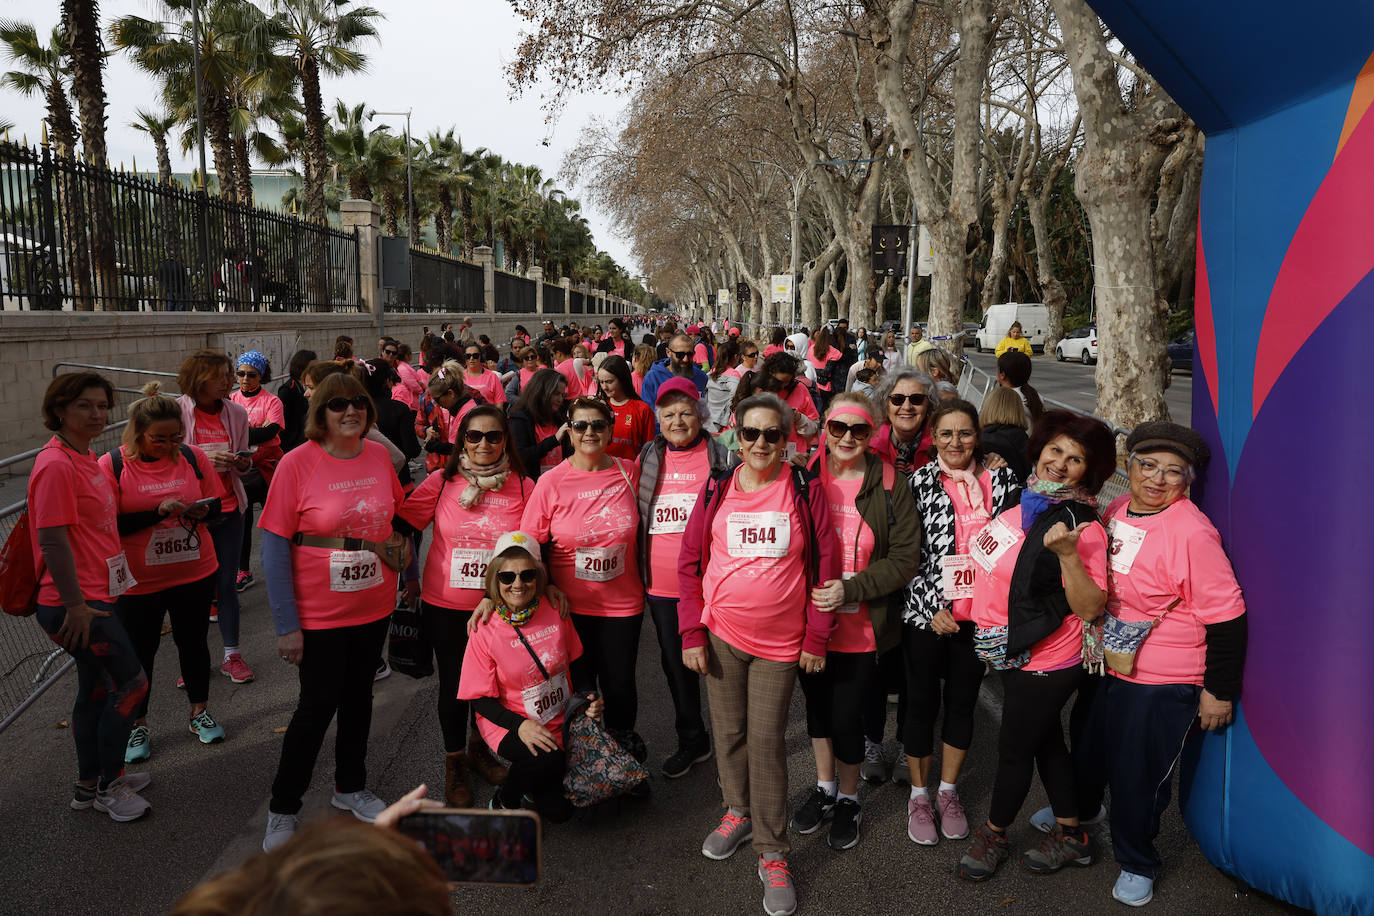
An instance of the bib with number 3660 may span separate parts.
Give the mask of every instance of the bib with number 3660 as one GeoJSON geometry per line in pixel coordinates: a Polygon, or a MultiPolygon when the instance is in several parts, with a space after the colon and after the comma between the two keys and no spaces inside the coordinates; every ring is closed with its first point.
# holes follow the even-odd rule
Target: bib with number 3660
{"type": "Polygon", "coordinates": [[[609,581],[621,575],[624,571],[626,563],[626,544],[619,544],[608,547],[578,547],[575,556],[575,575],[577,579],[585,581],[602,582],[609,581]]]}
{"type": "Polygon", "coordinates": [[[782,558],[787,555],[790,544],[790,523],[787,513],[769,511],[765,512],[731,512],[727,519],[727,550],[733,558],[782,558]]]}
{"type": "Polygon", "coordinates": [[[493,554],[491,550],[452,548],[450,562],[449,588],[484,590],[487,569],[493,554]]]}
{"type": "Polygon", "coordinates": [[[973,537],[970,547],[970,556],[984,571],[991,573],[1000,558],[1019,541],[1022,533],[1012,530],[1000,517],[994,519],[973,537]]]}
{"type": "Polygon", "coordinates": [[[534,720],[544,726],[562,712],[570,696],[566,674],[561,672],[548,680],[523,689],[521,693],[527,718],[534,720]]]}
{"type": "Polygon", "coordinates": [[[382,563],[376,554],[369,550],[333,550],[330,554],[330,590],[337,592],[353,592],[365,590],[383,583],[382,563]]]}

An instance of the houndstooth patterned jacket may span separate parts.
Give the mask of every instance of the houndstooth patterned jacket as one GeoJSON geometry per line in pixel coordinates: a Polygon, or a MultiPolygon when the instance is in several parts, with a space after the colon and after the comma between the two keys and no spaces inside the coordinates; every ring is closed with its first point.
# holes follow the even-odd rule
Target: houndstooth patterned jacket
{"type": "MultiPolygon", "coordinates": [[[[954,508],[941,480],[938,464],[933,461],[912,473],[909,482],[922,520],[923,532],[920,558],[916,577],[906,587],[903,623],[920,628],[927,628],[936,612],[951,607],[951,602],[945,599],[941,583],[941,558],[954,553],[956,548],[954,508]]],[[[992,481],[992,513],[994,517],[1019,503],[1020,489],[1013,472],[1008,468],[1000,468],[990,472],[992,481]]]]}

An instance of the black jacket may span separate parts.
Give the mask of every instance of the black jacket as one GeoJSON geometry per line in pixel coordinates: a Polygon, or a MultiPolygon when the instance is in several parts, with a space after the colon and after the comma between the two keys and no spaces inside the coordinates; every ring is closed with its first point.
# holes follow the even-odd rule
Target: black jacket
{"type": "Polygon", "coordinates": [[[1030,462],[1027,454],[1028,434],[1026,430],[1020,427],[1007,424],[991,424],[982,428],[980,436],[980,444],[984,454],[996,454],[1003,458],[1014,473],[1019,485],[1024,486],[1031,469],[1030,462]]]}
{"type": "MultiPolygon", "coordinates": [[[[555,448],[561,449],[560,455],[565,458],[572,453],[571,447],[566,441],[561,443],[554,437],[539,438],[534,418],[520,408],[512,408],[507,415],[515,447],[525,470],[525,476],[534,481],[540,476],[542,458],[555,448]]],[[[561,425],[566,420],[562,416],[554,419],[557,425],[561,425]]]]}
{"type": "Polygon", "coordinates": [[[289,451],[305,441],[304,428],[309,402],[305,395],[303,386],[297,379],[289,378],[279,386],[277,393],[283,405],[285,424],[280,436],[282,451],[289,451]]]}

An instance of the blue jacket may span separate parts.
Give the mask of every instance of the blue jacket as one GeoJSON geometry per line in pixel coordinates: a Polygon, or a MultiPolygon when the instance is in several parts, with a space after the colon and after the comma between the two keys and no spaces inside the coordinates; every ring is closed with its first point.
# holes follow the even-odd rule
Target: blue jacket
{"type": "MultiPolygon", "coordinates": [[[[646,374],[642,384],[641,397],[651,408],[656,410],[656,396],[658,388],[664,383],[675,376],[669,366],[670,358],[666,358],[653,364],[646,374]]],[[[698,389],[699,397],[704,395],[708,382],[708,375],[699,367],[694,364],[692,379],[698,389]]],[[[657,431],[657,423],[655,419],[655,428],[657,431]]]]}

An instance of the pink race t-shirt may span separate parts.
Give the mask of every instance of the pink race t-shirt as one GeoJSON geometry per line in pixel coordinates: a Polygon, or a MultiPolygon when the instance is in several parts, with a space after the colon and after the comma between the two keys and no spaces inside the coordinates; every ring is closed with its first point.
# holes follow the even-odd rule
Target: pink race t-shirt
{"type": "Polygon", "coordinates": [[[565,393],[565,401],[570,401],[583,393],[584,389],[582,381],[576,373],[573,359],[570,358],[556,365],[555,369],[567,380],[567,387],[565,393]]]}
{"type": "Polygon", "coordinates": [[[1206,625],[1235,619],[1245,612],[1243,596],[1214,525],[1190,500],[1182,499],[1157,514],[1132,518],[1127,516],[1128,494],[1111,503],[1104,516],[1110,536],[1108,613],[1128,622],[1159,618],[1176,599],[1182,599],[1148,635],[1139,649],[1132,676],[1112,675],[1131,682],[1146,684],[1202,684],[1206,653],[1206,625]]]}
{"type": "Polygon", "coordinates": [[[523,513],[520,528],[541,542],[552,541],[550,573],[555,585],[567,594],[572,612],[601,617],[625,617],[643,613],[643,591],[638,571],[637,542],[638,521],[637,488],[638,468],[632,463],[613,458],[611,468],[594,472],[578,470],[567,460],[541,474],[523,513]]]}
{"type": "Polygon", "coordinates": [[[643,375],[637,371],[632,371],[631,374],[632,381],[636,394],[642,394],[643,375]]]}
{"type": "Polygon", "coordinates": [[[485,576],[495,542],[505,533],[519,529],[526,498],[533,488],[532,482],[511,473],[499,489],[486,492],[474,509],[463,508],[458,501],[468,484],[461,475],[447,481],[437,472],[428,476],[410,495],[397,514],[420,531],[433,522],[434,528],[423,571],[421,593],[425,602],[444,608],[467,611],[473,610],[485,595],[485,576]]]}
{"type": "MultiPolygon", "coordinates": [[[[563,462],[563,454],[561,444],[547,451],[540,460],[541,475],[549,469],[556,467],[563,462]]],[[[536,424],[535,429],[538,441],[542,442],[557,435],[558,427],[550,425],[536,424]]]]}
{"type": "Polygon", "coordinates": [[[758,657],[781,662],[795,662],[799,658],[805,630],[806,579],[803,561],[805,533],[794,509],[794,486],[785,467],[774,481],[759,491],[745,492],[738,487],[738,470],[731,476],[726,493],[711,523],[710,554],[702,586],[704,605],[702,623],[714,634],[733,646],[758,657]]]}
{"type": "Polygon", "coordinates": [[[688,450],[665,449],[660,467],[658,488],[650,508],[650,517],[646,520],[648,540],[649,585],[648,592],[654,597],[675,599],[679,597],[678,562],[684,533],[692,511],[696,505],[710,472],[708,450],[704,439],[688,450]]]}
{"type": "MultiPolygon", "coordinates": [[[[37,456],[27,484],[27,496],[35,564],[43,561],[37,535],[40,529],[64,526],[76,563],[78,584],[85,601],[111,601],[134,584],[117,530],[115,485],[108,470],[100,466],[94,453],[78,454],[54,435],[37,456]]],[[[38,603],[48,606],[59,606],[63,604],[46,565],[40,580],[38,603]]]]}
{"type": "Polygon", "coordinates": [[[488,403],[497,404],[504,404],[506,400],[503,386],[501,384],[499,374],[484,368],[480,374],[475,376],[469,373],[464,374],[464,383],[479,393],[488,403]]]}
{"type": "MultiPolygon", "coordinates": [[[[457,696],[462,701],[494,696],[507,709],[525,718],[541,723],[553,733],[561,747],[563,710],[572,693],[570,663],[582,655],[583,648],[571,620],[560,616],[549,600],[543,599],[531,618],[520,629],[530,647],[528,651],[511,625],[494,615],[469,637],[464,656],[457,696]],[[529,651],[538,656],[549,678],[545,680],[529,651]]],[[[496,751],[507,730],[478,715],[475,723],[491,750],[496,751]]]]}
{"type": "MultiPolygon", "coordinates": [[[[967,578],[975,569],[969,556],[969,546],[973,537],[987,524],[990,518],[976,514],[962,496],[960,485],[953,479],[941,474],[941,480],[955,513],[955,533],[956,549],[954,557],[950,559],[951,571],[947,576],[942,575],[942,585],[947,582],[957,588],[965,591],[967,578]]],[[[991,475],[980,468],[977,477],[984,509],[991,513],[992,501],[991,475]]],[[[972,597],[962,597],[951,600],[951,612],[956,621],[970,620],[972,597]]]]}
{"type": "MultiPolygon", "coordinates": [[[[979,566],[976,570],[971,618],[979,627],[1003,626],[1007,624],[1010,583],[1019,553],[1025,541],[1025,534],[1021,529],[1021,507],[1016,505],[986,525],[977,543],[996,541],[1006,547],[990,549],[996,554],[991,573],[979,566]]],[[[1024,671],[1052,671],[1072,666],[1082,657],[1082,623],[1077,615],[1070,611],[1057,629],[1031,647],[1031,654],[1024,671]]],[[[1107,587],[1107,537],[1102,525],[1092,524],[1080,536],[1078,551],[1091,580],[1105,591],[1107,587]]]]}
{"type": "Polygon", "coordinates": [[[248,414],[250,427],[258,427],[275,424],[280,427],[285,425],[284,408],[279,397],[260,387],[254,396],[246,396],[239,388],[230,393],[231,401],[245,408],[248,414]]]}
{"type": "MultiPolygon", "coordinates": [[[[818,421],[819,417],[814,403],[806,386],[798,380],[783,400],[793,411],[814,421],[818,421]]],[[[797,430],[797,425],[794,417],[793,428],[788,440],[791,447],[788,454],[789,459],[792,454],[800,453],[804,454],[810,450],[810,439],[799,434],[797,430]]]]}
{"type": "MultiPolygon", "coordinates": [[[[297,532],[326,537],[348,537],[382,542],[392,533],[392,520],[405,497],[384,446],[364,439],[362,453],[350,459],[332,457],[318,442],[308,441],[284,456],[273,477],[259,523],[261,528],[290,540],[297,532]]],[[[291,545],[294,591],[302,628],[314,630],[367,624],[389,615],[395,604],[398,576],[370,550],[349,550],[291,545]]]]}
{"type": "MultiPolygon", "coordinates": [[[[199,447],[204,451],[230,451],[230,438],[219,413],[210,413],[195,407],[195,428],[193,432],[194,442],[187,442],[199,447]]],[[[238,504],[232,481],[232,471],[225,470],[218,473],[225,494],[222,498],[222,508],[225,513],[237,510],[238,504]]]]}
{"type": "MultiPolygon", "coordinates": [[[[845,580],[868,568],[875,542],[873,531],[859,514],[856,501],[864,478],[856,477],[852,479],[830,479],[826,489],[832,526],[835,530],[842,561],[842,575],[845,580]]],[[[829,651],[852,653],[875,652],[876,646],[869,605],[865,602],[853,602],[842,605],[836,612],[837,620],[828,645],[829,651]]]]}
{"type": "MultiPolygon", "coordinates": [[[[205,524],[198,524],[189,532],[177,518],[165,518],[155,526],[142,529],[121,538],[130,569],[138,583],[127,591],[132,595],[149,594],[205,578],[217,570],[218,562],[211,535],[205,524]]],[[[224,496],[224,488],[205,453],[194,446],[189,447],[204,478],[199,480],[189,461],[178,452],[175,461],[165,458],[149,462],[125,454],[118,484],[118,513],[130,513],[154,510],[166,499],[175,498],[188,505],[199,499],[224,496]]],[[[100,457],[101,466],[113,475],[112,452],[100,457]]]]}

